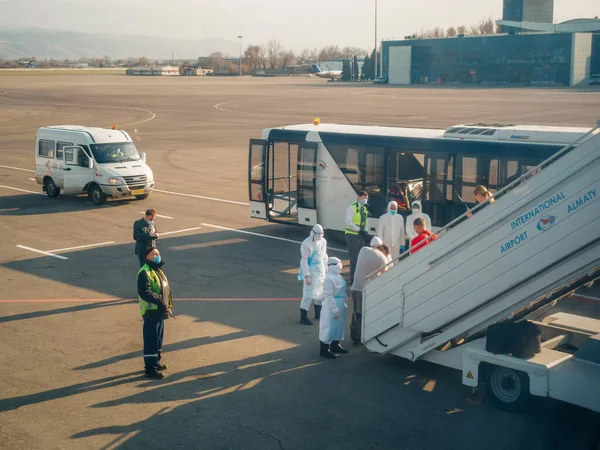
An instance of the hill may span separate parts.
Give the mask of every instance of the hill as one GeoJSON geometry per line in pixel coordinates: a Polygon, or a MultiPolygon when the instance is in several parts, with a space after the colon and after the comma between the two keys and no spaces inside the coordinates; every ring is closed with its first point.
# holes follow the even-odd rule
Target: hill
{"type": "Polygon", "coordinates": [[[216,38],[209,38],[195,41],[149,36],[86,33],[31,28],[16,30],[0,30],[0,58],[11,59],[26,57],[64,59],[76,59],[81,57],[100,58],[107,56],[114,58],[138,57],[145,56],[151,59],[170,59],[174,52],[177,59],[189,59],[194,60],[199,56],[206,56],[216,51],[233,56],[237,56],[239,52],[238,46],[233,42],[216,38]]]}

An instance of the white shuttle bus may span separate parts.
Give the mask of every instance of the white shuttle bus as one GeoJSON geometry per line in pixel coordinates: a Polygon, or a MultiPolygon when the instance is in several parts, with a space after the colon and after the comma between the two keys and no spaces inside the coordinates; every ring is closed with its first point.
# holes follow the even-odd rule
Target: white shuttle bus
{"type": "Polygon", "coordinates": [[[260,139],[251,139],[249,149],[249,192],[251,217],[287,224],[312,225],[319,222],[326,230],[343,232],[345,212],[348,205],[356,200],[357,192],[363,190],[369,193],[368,233],[376,234],[379,216],[385,213],[392,186],[404,181],[408,186],[409,203],[415,200],[421,201],[423,209],[431,218],[434,229],[446,225],[476,203],[472,189],[478,185],[485,185],[492,193],[505,186],[590,130],[583,128],[473,124],[454,126],[446,130],[329,124],[320,124],[316,118],[314,124],[295,125],[264,129],[260,139]]]}
{"type": "Polygon", "coordinates": [[[35,154],[36,182],[40,184],[49,197],[55,198],[61,195],[70,195],[87,194],[92,202],[97,205],[103,204],[108,197],[114,198],[131,197],[141,200],[146,199],[154,188],[153,172],[147,164],[145,153],[139,154],[129,134],[124,130],[96,128],[79,126],[46,126],[38,129],[36,141],[35,154]]]}

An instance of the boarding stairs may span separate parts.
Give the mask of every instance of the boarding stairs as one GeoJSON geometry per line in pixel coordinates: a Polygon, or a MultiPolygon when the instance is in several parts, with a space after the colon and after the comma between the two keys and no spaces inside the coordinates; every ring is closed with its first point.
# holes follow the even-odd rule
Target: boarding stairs
{"type": "Polygon", "coordinates": [[[493,203],[485,202],[472,209],[473,217],[461,216],[438,232],[438,238],[413,254],[405,253],[384,272],[370,275],[363,294],[362,341],[367,350],[383,354],[394,354],[411,360],[426,359],[429,352],[481,337],[489,325],[510,317],[517,318],[572,294],[576,288],[600,275],[600,202],[597,197],[600,192],[600,125],[495,194],[493,203]]]}

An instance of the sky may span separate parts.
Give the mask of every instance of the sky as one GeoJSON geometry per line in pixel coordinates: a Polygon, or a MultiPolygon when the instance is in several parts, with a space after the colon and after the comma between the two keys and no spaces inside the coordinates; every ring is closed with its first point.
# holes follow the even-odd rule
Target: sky
{"type": "MultiPolygon", "coordinates": [[[[469,26],[489,17],[500,20],[502,12],[502,0],[108,0],[0,0],[0,28],[36,27],[74,31],[145,35],[186,39],[221,38],[237,42],[237,35],[244,35],[243,44],[264,44],[270,39],[278,39],[286,49],[297,51],[332,45],[372,48],[374,44],[374,4],[378,2],[379,16],[378,39],[400,39],[419,30],[439,26],[445,29],[450,26],[463,24],[469,26]]],[[[600,0],[555,0],[555,21],[559,22],[574,18],[600,16],[600,0]]]]}

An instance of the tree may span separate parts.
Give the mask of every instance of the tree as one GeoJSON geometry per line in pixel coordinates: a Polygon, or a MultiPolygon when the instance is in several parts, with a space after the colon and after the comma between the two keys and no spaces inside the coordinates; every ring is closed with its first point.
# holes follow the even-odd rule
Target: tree
{"type": "Polygon", "coordinates": [[[265,50],[270,68],[275,69],[279,67],[280,65],[281,56],[283,52],[283,47],[280,42],[274,39],[268,40],[265,50]]]}
{"type": "Polygon", "coordinates": [[[342,73],[341,80],[344,81],[351,81],[352,76],[351,71],[351,65],[349,60],[345,58],[343,61],[342,73]]]}
{"type": "Polygon", "coordinates": [[[207,59],[207,64],[212,68],[214,73],[217,73],[221,71],[225,68],[225,63],[223,54],[220,52],[214,52],[209,55],[207,59]]]}
{"type": "Polygon", "coordinates": [[[298,64],[308,64],[316,61],[316,59],[314,60],[311,59],[311,51],[308,49],[304,49],[297,57],[296,59],[298,64]]]}
{"type": "Polygon", "coordinates": [[[261,46],[257,45],[249,45],[245,51],[244,56],[244,64],[248,65],[253,72],[262,68],[264,68],[265,63],[264,56],[261,46]]]}
{"type": "Polygon", "coordinates": [[[467,34],[467,30],[466,26],[462,25],[461,25],[457,27],[457,34],[461,34],[463,35],[467,34]]]}
{"type": "Polygon", "coordinates": [[[373,77],[375,72],[375,77],[376,77],[380,76],[379,71],[380,71],[379,64],[379,60],[380,54],[378,51],[376,55],[375,48],[371,53],[370,61],[371,63],[370,71],[368,72],[367,73],[369,77],[373,77]]]}
{"type": "Polygon", "coordinates": [[[352,81],[356,81],[359,80],[359,68],[357,55],[355,54],[353,58],[352,65],[352,81]]]}
{"type": "Polygon", "coordinates": [[[141,66],[145,66],[149,65],[149,60],[148,58],[143,56],[139,58],[137,64],[141,66]]]}
{"type": "Polygon", "coordinates": [[[479,36],[480,35],[487,35],[494,34],[495,30],[495,23],[491,17],[488,18],[484,20],[480,20],[477,26],[479,36]]]}
{"type": "Polygon", "coordinates": [[[432,31],[432,37],[435,38],[442,38],[444,37],[444,33],[442,29],[439,27],[435,27],[432,31]]]}
{"type": "Polygon", "coordinates": [[[370,58],[368,54],[364,58],[362,70],[362,75],[361,80],[367,80],[371,78],[373,73],[372,63],[370,58]]]}
{"type": "Polygon", "coordinates": [[[337,45],[331,45],[325,47],[319,52],[318,57],[318,61],[330,61],[330,60],[342,58],[344,55],[337,45]]]}
{"type": "Polygon", "coordinates": [[[457,36],[457,29],[452,26],[447,29],[446,34],[447,37],[453,37],[457,36]]]}
{"type": "Polygon", "coordinates": [[[282,67],[286,67],[292,65],[294,65],[296,61],[296,57],[293,51],[289,50],[291,51],[286,51],[282,52],[281,57],[281,65],[282,67]]]}

